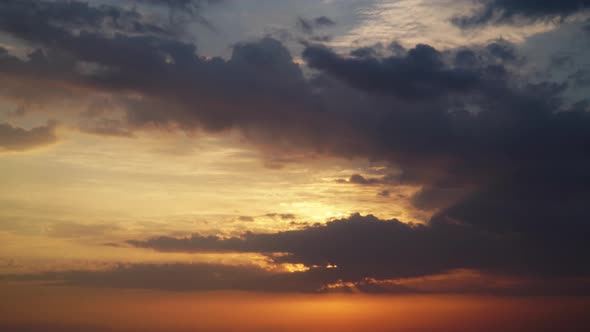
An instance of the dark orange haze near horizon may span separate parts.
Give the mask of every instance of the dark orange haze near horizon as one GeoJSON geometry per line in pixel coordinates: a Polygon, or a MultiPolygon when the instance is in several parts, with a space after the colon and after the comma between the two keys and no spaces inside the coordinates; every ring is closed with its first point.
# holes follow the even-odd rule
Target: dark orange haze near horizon
{"type": "Polygon", "coordinates": [[[216,331],[368,331],[491,331],[584,331],[590,319],[587,315],[588,299],[569,297],[515,297],[440,295],[413,295],[409,296],[325,295],[263,294],[222,292],[214,293],[178,293],[69,288],[32,285],[13,285],[2,288],[3,300],[0,306],[3,331],[27,331],[42,327],[46,331],[111,331],[115,332],[216,331]]]}

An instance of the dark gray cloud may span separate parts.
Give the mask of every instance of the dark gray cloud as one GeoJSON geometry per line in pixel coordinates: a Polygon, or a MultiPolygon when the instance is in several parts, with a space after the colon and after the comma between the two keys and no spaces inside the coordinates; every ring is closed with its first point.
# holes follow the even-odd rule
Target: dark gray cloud
{"type": "Polygon", "coordinates": [[[516,19],[520,17],[529,20],[552,19],[562,19],[566,17],[590,8],[590,1],[586,0],[569,0],[549,1],[527,0],[482,0],[483,8],[478,10],[470,16],[458,17],[453,20],[455,24],[464,27],[471,27],[491,23],[514,23],[516,19]]]}
{"type": "Polygon", "coordinates": [[[590,250],[582,239],[582,235],[590,230],[588,219],[588,209],[585,203],[590,199],[590,193],[587,189],[590,182],[590,178],[585,170],[586,164],[573,167],[560,165],[562,162],[557,161],[552,164],[552,172],[542,169],[521,171],[469,195],[433,218],[436,223],[442,220],[453,220],[492,232],[513,233],[524,234],[538,244],[543,244],[552,251],[548,254],[563,255],[562,262],[590,255],[590,250]]]}
{"type": "Polygon", "coordinates": [[[500,59],[505,62],[509,62],[517,60],[517,56],[514,48],[511,44],[501,40],[500,41],[494,42],[488,45],[487,49],[491,55],[500,59]]]}
{"type": "Polygon", "coordinates": [[[311,46],[305,49],[303,56],[309,66],[349,82],[357,87],[373,91],[380,91],[393,94],[401,98],[408,99],[435,98],[441,96],[445,96],[449,93],[458,93],[472,91],[482,84],[480,74],[461,68],[449,68],[444,64],[441,53],[428,45],[418,45],[403,56],[393,56],[383,59],[372,57],[365,57],[370,53],[364,52],[362,58],[343,58],[327,48],[319,46],[311,46]]]}
{"type": "MultiPolygon", "coordinates": [[[[146,94],[146,103],[131,100],[125,103],[129,111],[127,120],[130,126],[179,124],[188,130],[197,127],[216,130],[239,126],[254,139],[265,141],[267,137],[280,137],[277,141],[299,146],[308,146],[324,152],[345,155],[362,155],[391,161],[396,149],[408,149],[407,153],[416,153],[412,141],[424,148],[433,135],[442,135],[441,143],[450,143],[447,139],[462,133],[452,133],[458,128],[443,128],[451,122],[475,122],[478,117],[447,113],[447,103],[436,100],[437,106],[424,104],[433,103],[432,98],[443,98],[448,94],[494,94],[509,93],[504,90],[506,69],[500,65],[479,64],[477,68],[452,67],[446,64],[441,53],[426,44],[410,50],[404,55],[383,59],[344,59],[331,51],[311,46],[305,53],[311,66],[323,70],[325,74],[346,80],[354,86],[404,99],[418,100],[420,105],[409,105],[401,101],[368,100],[358,92],[352,93],[331,79],[305,80],[288,52],[279,42],[269,39],[254,43],[235,45],[233,56],[227,61],[220,59],[204,60],[197,56],[193,45],[151,36],[103,36],[97,33],[74,35],[63,29],[54,28],[53,35],[42,42],[69,54],[73,59],[100,64],[97,75],[79,75],[75,70],[75,61],[64,62],[63,56],[53,60],[49,54],[41,53],[37,62],[51,64],[34,67],[32,59],[20,66],[7,65],[5,71],[22,76],[26,73],[37,78],[60,79],[111,91],[136,91],[146,94]],[[389,143],[409,141],[410,145],[397,147],[389,143]],[[57,68],[58,59],[62,65],[60,70],[47,72],[48,68],[57,68]],[[380,112],[362,112],[367,107],[374,108],[380,112]],[[285,126],[284,118],[290,119],[289,125],[285,126]],[[408,128],[421,128],[411,132],[408,128]],[[321,88],[322,94],[314,93],[321,88]]],[[[46,25],[28,27],[27,31],[46,29],[46,25]]],[[[15,35],[26,38],[19,30],[12,30],[15,35]]]]}
{"type": "Polygon", "coordinates": [[[58,141],[55,131],[55,124],[50,123],[44,126],[36,127],[29,130],[12,126],[12,125],[5,123],[0,123],[0,152],[5,151],[23,151],[41,147],[55,143],[58,141]]]}
{"type": "Polygon", "coordinates": [[[333,26],[337,23],[331,19],[325,16],[321,16],[313,19],[307,19],[300,17],[297,18],[297,28],[304,33],[310,35],[314,34],[317,29],[320,29],[333,26]]]}
{"type": "MultiPolygon", "coordinates": [[[[511,198],[511,207],[524,206],[520,209],[497,209],[496,217],[517,224],[525,221],[541,223],[550,228],[555,220],[568,221],[568,207],[588,219],[590,211],[582,203],[586,198],[583,190],[576,189],[579,184],[587,185],[585,170],[590,160],[584,148],[590,141],[585,129],[590,124],[586,104],[568,108],[561,97],[567,85],[547,82],[532,84],[523,83],[510,73],[510,63],[519,58],[510,46],[498,40],[481,50],[462,50],[446,56],[430,48],[426,48],[425,60],[409,51],[407,55],[380,59],[372,57],[358,59],[344,57],[324,48],[313,47],[307,55],[310,65],[353,86],[385,97],[394,97],[412,100],[410,105],[399,105],[401,109],[380,113],[381,125],[371,124],[371,134],[378,138],[375,145],[386,144],[381,151],[395,154],[392,158],[404,170],[403,178],[414,183],[428,184],[426,189],[413,198],[413,202],[420,208],[445,208],[457,200],[469,200],[470,192],[490,191],[486,197],[489,202],[511,198]],[[472,77],[472,84],[453,84],[452,79],[461,67],[472,77]],[[518,189],[523,197],[517,197],[493,190],[500,183],[511,183],[515,186],[505,190],[518,189]],[[411,66],[398,69],[397,63],[419,63],[414,74],[411,66]],[[566,203],[564,197],[558,197],[557,193],[571,192],[574,197],[566,203]],[[535,210],[534,216],[552,216],[552,218],[536,218],[526,214],[526,209],[535,210]],[[535,197],[546,196],[525,207],[524,203],[535,197]],[[450,66],[443,58],[454,59],[455,67],[450,66]],[[566,173],[574,176],[576,180],[567,181],[566,173]],[[441,82],[450,83],[444,87],[437,87],[441,82]],[[443,111],[438,108],[444,104],[447,110],[443,111]],[[410,89],[415,83],[418,88],[410,89]],[[434,99],[440,105],[434,106],[434,99]]],[[[368,184],[381,182],[357,176],[349,182],[368,184]]],[[[575,227],[585,227],[585,223],[579,222],[575,227]]]]}
{"type": "MultiPolygon", "coordinates": [[[[62,83],[74,84],[115,93],[140,92],[158,99],[144,103],[133,100],[121,102],[129,109],[128,120],[131,126],[150,124],[164,125],[168,122],[183,122],[188,129],[200,126],[212,130],[219,130],[233,126],[234,122],[255,124],[270,114],[268,110],[280,104],[279,100],[294,101],[291,110],[301,104],[300,99],[305,99],[303,78],[298,66],[294,64],[288,51],[277,41],[266,39],[256,43],[235,45],[233,55],[228,62],[219,58],[205,60],[198,56],[194,45],[151,34],[121,34],[109,35],[100,30],[90,30],[76,33],[67,27],[56,25],[48,18],[32,20],[24,19],[29,15],[27,7],[17,6],[14,12],[0,11],[6,18],[0,18],[0,28],[4,31],[38,45],[45,49],[34,53],[25,61],[9,56],[5,56],[3,68],[5,74],[37,81],[48,80],[54,90],[62,83]],[[95,71],[90,74],[79,73],[80,62],[94,64],[95,71]],[[245,113],[240,114],[233,112],[240,105],[246,105],[245,113]],[[170,107],[174,110],[169,114],[162,114],[161,109],[170,107]]],[[[276,114],[276,119],[264,119],[272,123],[278,121],[282,115],[276,114]]],[[[58,11],[65,3],[61,3],[50,11],[58,11]]],[[[88,8],[76,6],[76,10],[88,8]]],[[[36,16],[44,16],[35,12],[36,16]]]]}
{"type": "MultiPolygon", "coordinates": [[[[97,29],[75,33],[68,28],[78,21],[74,18],[57,25],[45,17],[67,5],[62,2],[44,2],[43,11],[34,10],[35,20],[24,20],[30,9],[7,2],[15,8],[0,21],[1,30],[43,47],[23,60],[4,54],[0,66],[4,76],[31,80],[42,86],[41,91],[59,91],[65,82],[119,95],[119,105],[127,109],[126,119],[117,123],[107,119],[81,128],[85,131],[129,136],[136,128],[178,126],[186,130],[198,128],[217,130],[238,127],[251,139],[261,144],[303,148],[346,157],[359,156],[396,163],[405,168],[405,177],[420,181],[476,181],[477,174],[502,173],[507,163],[519,165],[526,155],[538,150],[528,148],[547,141],[544,129],[549,130],[566,145],[572,141],[566,152],[581,148],[586,138],[584,133],[578,141],[567,135],[569,123],[560,119],[574,116],[587,122],[583,113],[561,113],[563,87],[552,83],[530,84],[518,80],[505,62],[515,57],[514,49],[503,43],[495,42],[483,50],[460,50],[450,62],[448,52],[443,53],[425,44],[386,58],[370,55],[348,58],[322,47],[309,46],[303,54],[309,65],[321,72],[313,79],[307,80],[286,49],[280,42],[270,39],[236,45],[230,60],[201,58],[193,44],[153,35],[105,34],[97,29]],[[93,71],[80,74],[80,63],[92,64],[93,71]],[[141,100],[126,97],[127,92],[140,93],[145,97],[141,100]],[[526,150],[521,155],[516,149],[526,150]]],[[[555,152],[558,144],[548,141],[547,159],[555,152]]],[[[83,9],[94,13],[97,9],[69,3],[77,10],[83,9]]]]}
{"type": "Polygon", "coordinates": [[[411,197],[411,202],[413,206],[419,209],[432,211],[433,210],[446,208],[450,206],[467,195],[469,192],[469,188],[459,187],[451,187],[440,186],[436,187],[425,187],[420,190],[411,197]]]}
{"type": "Polygon", "coordinates": [[[586,87],[590,86],[590,71],[589,71],[585,69],[581,69],[577,70],[569,76],[569,78],[573,83],[574,84],[579,87],[586,87]]]}
{"type": "MultiPolygon", "coordinates": [[[[252,140],[264,142],[270,137],[291,146],[308,146],[320,143],[316,148],[328,151],[344,148],[339,146],[343,141],[339,138],[317,139],[321,134],[320,128],[333,128],[332,133],[345,132],[350,124],[343,123],[321,109],[335,109],[313,94],[312,88],[305,80],[299,66],[295,64],[287,49],[279,42],[269,38],[251,43],[242,43],[235,45],[230,59],[205,59],[199,56],[193,44],[149,34],[105,34],[98,30],[75,33],[61,26],[55,26],[46,21],[25,21],[23,27],[6,24],[0,18],[0,29],[43,47],[23,60],[7,55],[0,67],[6,76],[32,81],[41,86],[38,90],[57,93],[66,85],[76,85],[89,89],[113,93],[118,106],[127,110],[125,122],[130,130],[126,131],[109,121],[107,126],[92,126],[86,131],[131,134],[131,130],[146,127],[158,127],[179,126],[184,130],[192,131],[199,128],[214,131],[238,127],[252,140]],[[79,73],[79,63],[91,64],[94,70],[89,73],[79,73]],[[143,99],[129,98],[128,94],[142,93],[143,99]],[[280,128],[286,118],[291,120],[289,128],[280,128]]],[[[36,94],[7,89],[12,98],[32,99],[39,98],[36,94]]],[[[351,141],[356,139],[350,134],[351,141]]]]}
{"type": "Polygon", "coordinates": [[[324,16],[321,16],[314,19],[314,24],[317,26],[332,26],[336,24],[337,23],[328,17],[324,16]]]}
{"type": "Polygon", "coordinates": [[[300,17],[299,17],[297,21],[297,27],[303,32],[307,34],[313,34],[314,30],[314,26],[313,26],[312,22],[309,21],[300,17]]]}
{"type": "Polygon", "coordinates": [[[165,33],[166,29],[148,21],[137,11],[116,6],[103,5],[93,6],[86,2],[70,1],[58,1],[6,0],[0,4],[1,17],[0,24],[5,31],[19,31],[27,39],[33,41],[51,37],[59,28],[93,30],[120,31],[138,33],[165,33]],[[32,23],[38,29],[27,29],[32,23]]]}
{"type": "Polygon", "coordinates": [[[374,47],[363,47],[350,51],[350,55],[358,58],[369,57],[375,57],[378,55],[377,52],[374,47]]]}
{"type": "MultiPolygon", "coordinates": [[[[286,147],[297,147],[346,157],[359,156],[395,163],[404,170],[404,181],[427,184],[435,189],[440,186],[481,186],[518,168],[522,171],[530,167],[546,169],[550,173],[549,161],[561,158],[584,164],[588,158],[586,153],[588,117],[583,110],[565,110],[561,96],[565,86],[549,82],[530,84],[520,81],[510,70],[510,64],[517,56],[511,45],[499,40],[482,49],[463,49],[454,53],[440,52],[426,44],[383,59],[369,53],[362,57],[344,57],[327,48],[311,45],[302,54],[309,65],[320,73],[308,81],[283,44],[273,39],[235,45],[230,60],[200,58],[193,44],[152,35],[104,35],[99,30],[76,34],[61,26],[52,25],[49,20],[16,21],[17,14],[0,21],[0,27],[18,37],[40,44],[46,50],[34,52],[26,61],[5,55],[2,71],[8,75],[66,82],[115,93],[138,92],[146,95],[143,100],[121,98],[127,110],[126,124],[132,129],[147,126],[165,127],[174,123],[187,131],[199,128],[218,130],[237,127],[258,144],[286,147]],[[96,64],[96,73],[80,75],[76,65],[81,61],[96,64]]],[[[95,127],[128,134],[107,121],[108,126],[95,127]]]]}
{"type": "MultiPolygon", "coordinates": [[[[552,154],[577,151],[575,158],[584,157],[581,151],[587,137],[581,132],[578,140],[567,134],[573,123],[562,119],[578,117],[583,127],[587,120],[582,112],[561,112],[563,86],[550,83],[530,84],[518,80],[505,62],[515,57],[513,49],[505,43],[494,42],[483,50],[460,50],[454,58],[425,44],[384,59],[371,55],[360,58],[347,58],[323,47],[309,46],[303,54],[309,65],[321,72],[313,79],[307,81],[286,48],[280,42],[270,39],[236,45],[230,60],[201,58],[192,44],[151,35],[103,35],[99,30],[76,34],[61,26],[54,26],[48,20],[18,21],[13,16],[0,21],[1,29],[44,47],[23,61],[9,56],[4,57],[3,73],[15,77],[72,83],[113,93],[138,92],[145,96],[143,100],[121,98],[120,102],[128,111],[125,123],[132,129],[147,126],[165,127],[175,124],[188,131],[198,127],[216,131],[237,126],[251,139],[261,144],[303,148],[347,157],[360,156],[397,163],[406,171],[404,176],[416,182],[479,182],[482,175],[493,176],[506,170],[510,163],[523,166],[526,158],[541,158],[541,152],[550,160],[552,154]],[[95,73],[80,75],[77,65],[80,61],[95,64],[95,73]],[[549,149],[542,151],[534,147],[545,143],[549,149]],[[569,147],[559,152],[558,142],[569,147]],[[546,137],[554,135],[559,141],[551,141],[546,137]]],[[[109,121],[94,128],[128,134],[109,121]]]]}
{"type": "MultiPolygon", "coordinates": [[[[430,225],[406,224],[396,220],[380,220],[371,216],[354,215],[349,218],[333,221],[324,226],[314,226],[303,229],[270,234],[245,233],[242,237],[222,238],[214,236],[204,237],[197,235],[187,238],[160,237],[142,241],[127,241],[133,246],[153,249],[164,252],[241,252],[266,253],[277,263],[300,263],[310,266],[337,265],[336,274],[339,280],[357,282],[365,278],[388,279],[425,276],[460,269],[474,269],[509,275],[587,277],[590,271],[582,262],[590,256],[583,237],[575,235],[567,225],[550,225],[551,231],[539,229],[533,230],[536,225],[525,225],[519,229],[495,228],[496,224],[483,225],[462,216],[455,216],[450,209],[443,215],[436,217],[430,225]],[[288,255],[274,256],[270,253],[288,253],[288,255]]],[[[489,217],[493,221],[497,214],[489,217]]]]}

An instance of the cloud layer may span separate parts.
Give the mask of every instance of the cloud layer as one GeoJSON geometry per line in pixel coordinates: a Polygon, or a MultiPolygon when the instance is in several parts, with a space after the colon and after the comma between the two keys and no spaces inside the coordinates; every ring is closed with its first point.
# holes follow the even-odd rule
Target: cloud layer
{"type": "Polygon", "coordinates": [[[395,220],[384,221],[371,216],[354,215],[349,218],[330,222],[325,226],[316,226],[303,229],[272,234],[245,234],[240,238],[227,238],[194,236],[182,239],[167,237],[154,238],[146,241],[128,241],[130,245],[166,252],[246,252],[269,253],[271,258],[278,263],[304,264],[308,266],[338,265],[338,274],[344,281],[358,281],[364,278],[393,279],[431,275],[459,269],[468,269],[490,271],[503,274],[515,274],[570,276],[588,275],[589,271],[579,261],[589,254],[582,238],[576,238],[575,234],[562,230],[556,224],[552,230],[552,238],[547,234],[535,234],[535,226],[515,232],[496,231],[478,224],[459,224],[448,218],[437,217],[429,226],[408,224],[395,220]],[[273,257],[272,253],[288,253],[273,257]]]}
{"type": "Polygon", "coordinates": [[[110,269],[94,271],[71,271],[3,276],[1,280],[56,282],[60,284],[74,286],[140,289],[157,289],[175,291],[217,291],[222,290],[268,292],[293,292],[314,293],[359,291],[371,293],[477,293],[547,295],[588,294],[590,285],[588,277],[590,272],[584,262],[588,256],[583,237],[556,228],[555,237],[550,240],[527,233],[492,231],[476,225],[437,220],[430,225],[406,224],[396,220],[380,220],[372,216],[353,215],[349,218],[332,221],[325,225],[312,226],[299,230],[267,234],[246,233],[241,237],[226,238],[194,235],[188,238],[158,237],[143,241],[129,240],[129,245],[166,252],[203,253],[264,253],[273,265],[289,264],[309,267],[296,272],[289,272],[279,269],[266,269],[256,266],[209,264],[126,264],[110,269]],[[460,271],[481,271],[474,278],[460,271]],[[445,285],[445,280],[459,280],[454,286],[445,285]],[[568,234],[567,242],[559,236],[568,234]]]}

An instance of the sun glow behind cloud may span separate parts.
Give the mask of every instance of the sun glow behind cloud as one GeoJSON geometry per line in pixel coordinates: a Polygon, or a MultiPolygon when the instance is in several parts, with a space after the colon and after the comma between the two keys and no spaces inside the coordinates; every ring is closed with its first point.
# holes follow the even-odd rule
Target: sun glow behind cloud
{"type": "MultiPolygon", "coordinates": [[[[4,236],[2,257],[23,260],[49,259],[44,248],[51,247],[53,257],[59,248],[63,248],[60,261],[85,259],[99,262],[111,260],[142,262],[147,260],[160,261],[164,258],[133,250],[104,246],[120,243],[130,238],[143,238],[165,234],[180,236],[193,233],[239,235],[246,231],[273,232],[299,228],[347,216],[354,212],[372,213],[383,217],[422,222],[429,213],[412,209],[408,200],[417,187],[389,185],[365,186],[337,182],[353,174],[374,171],[367,162],[341,159],[298,160],[278,169],[265,167],[265,155],[244,143],[235,135],[189,137],[163,133],[154,136],[140,135],[133,139],[116,137],[105,139],[70,131],[65,133],[67,140],[52,148],[25,155],[0,154],[0,168],[5,178],[0,195],[2,225],[0,230],[11,231],[4,236]],[[377,197],[385,187],[392,193],[389,197],[377,197]],[[21,240],[35,236],[33,247],[21,240]]],[[[166,261],[203,260],[196,257],[182,256],[166,257],[166,261]]]]}

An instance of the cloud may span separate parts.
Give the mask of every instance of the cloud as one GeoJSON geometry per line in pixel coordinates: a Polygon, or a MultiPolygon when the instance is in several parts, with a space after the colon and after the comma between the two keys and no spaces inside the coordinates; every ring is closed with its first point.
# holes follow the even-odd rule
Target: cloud
{"type": "Polygon", "coordinates": [[[525,20],[558,19],[563,19],[567,17],[586,10],[590,7],[590,1],[584,0],[541,1],[529,0],[484,0],[482,7],[469,16],[455,17],[453,22],[462,27],[469,27],[478,26],[491,23],[495,24],[506,23],[513,23],[519,18],[524,18],[525,20]]]}
{"type": "Polygon", "coordinates": [[[450,93],[467,92],[480,86],[480,77],[475,73],[458,68],[446,68],[439,52],[428,45],[419,45],[408,51],[407,55],[401,57],[393,56],[382,60],[375,58],[343,58],[326,48],[317,46],[309,46],[303,53],[304,58],[312,68],[324,71],[334,76],[349,82],[356,87],[377,91],[387,91],[401,98],[410,99],[432,98],[450,93]]]}
{"type": "Polygon", "coordinates": [[[7,123],[0,123],[0,151],[24,151],[46,146],[56,143],[58,139],[55,132],[55,124],[51,123],[44,126],[36,127],[29,130],[21,128],[15,127],[7,123]]]}
{"type": "MultiPolygon", "coordinates": [[[[376,139],[373,148],[383,144],[382,156],[391,153],[395,164],[400,165],[403,172],[402,179],[427,186],[429,191],[428,200],[424,194],[414,200],[415,204],[431,208],[444,208],[473,189],[496,185],[505,178],[526,180],[533,177],[522,175],[537,174],[532,185],[546,184],[548,188],[538,187],[537,191],[549,193],[553,190],[547,180],[555,175],[555,168],[580,176],[579,180],[585,182],[585,177],[575,163],[587,165],[589,160],[580,143],[590,139],[581,129],[590,124],[585,108],[567,108],[561,96],[568,85],[548,82],[518,84],[510,69],[512,64],[521,61],[511,45],[497,40],[481,49],[464,49],[444,54],[426,46],[418,47],[402,56],[357,58],[341,56],[328,49],[313,46],[306,51],[311,66],[352,86],[380,96],[390,102],[391,110],[378,112],[381,124],[371,123],[367,135],[376,139]],[[433,192],[449,198],[450,188],[454,193],[452,199],[434,199],[433,192]],[[453,77],[469,77],[464,83],[453,83],[453,77]],[[565,156],[567,161],[555,162],[565,156]],[[407,100],[408,104],[401,103],[399,99],[407,100]]],[[[557,205],[562,199],[552,196],[548,203],[533,207],[540,212],[549,209],[549,203],[557,205]]],[[[357,176],[348,181],[360,184],[378,183],[374,180],[357,176]]],[[[564,182],[561,190],[569,190],[570,183],[564,182]]],[[[577,210],[589,213],[588,209],[578,205],[577,210]]],[[[360,128],[365,123],[358,121],[360,128]]]]}
{"type": "Polygon", "coordinates": [[[547,295],[590,294],[589,270],[584,263],[589,256],[583,235],[562,239],[561,234],[573,234],[571,229],[558,230],[558,225],[554,226],[554,237],[542,239],[528,232],[505,231],[483,226],[476,223],[467,224],[454,219],[435,219],[428,225],[406,224],[396,220],[381,220],[372,216],[353,215],[348,218],[331,221],[324,225],[309,226],[302,229],[268,234],[245,233],[242,237],[229,238],[193,236],[189,238],[160,237],[144,241],[128,241],[131,245],[166,252],[218,252],[265,253],[274,268],[262,268],[258,266],[198,263],[190,264],[123,264],[102,270],[77,270],[0,276],[2,281],[40,281],[58,285],[96,288],[153,289],[172,291],[212,291],[295,292],[314,293],[351,291],[373,293],[477,293],[547,295]],[[308,267],[298,272],[286,272],[282,264],[308,267]]]}
{"type": "Polygon", "coordinates": [[[491,55],[500,59],[505,62],[515,61],[517,58],[513,45],[504,41],[500,40],[501,41],[494,42],[488,45],[487,49],[491,55]]]}
{"type": "Polygon", "coordinates": [[[347,183],[359,185],[379,185],[396,184],[400,184],[400,178],[392,175],[388,175],[380,177],[369,177],[369,178],[359,174],[352,174],[348,180],[340,179],[337,180],[338,183],[347,183]]]}
{"type": "Polygon", "coordinates": [[[283,220],[292,220],[297,219],[297,216],[295,214],[287,213],[269,213],[265,215],[270,218],[279,218],[283,220]]]}
{"type": "Polygon", "coordinates": [[[311,34],[314,32],[314,28],[311,22],[300,17],[299,17],[297,21],[297,27],[303,32],[307,34],[311,34]]]}
{"type": "Polygon", "coordinates": [[[588,209],[584,203],[590,196],[586,189],[590,182],[583,167],[564,166],[555,161],[552,174],[545,169],[522,171],[486,187],[481,188],[470,194],[435,217],[434,221],[453,220],[492,232],[524,234],[539,243],[544,242],[546,247],[552,250],[551,254],[562,255],[563,262],[575,260],[575,256],[567,256],[566,252],[584,256],[590,253],[589,249],[581,243],[581,235],[590,228],[588,221],[588,209]]]}
{"type": "Polygon", "coordinates": [[[285,293],[310,293],[315,294],[341,292],[388,294],[453,294],[556,295],[561,296],[590,294],[590,283],[588,279],[576,278],[537,276],[517,276],[480,272],[472,270],[453,270],[445,273],[416,278],[380,279],[369,277],[351,277],[344,274],[340,267],[333,265],[329,267],[313,267],[305,271],[291,272],[267,270],[254,266],[238,266],[198,263],[191,264],[124,264],[102,270],[75,270],[56,272],[0,275],[0,281],[19,282],[41,282],[56,286],[126,289],[160,290],[178,292],[244,291],[250,292],[285,293]]]}
{"type": "MultiPolygon", "coordinates": [[[[347,55],[320,45],[304,44],[303,60],[312,71],[308,76],[282,42],[269,38],[235,44],[228,59],[200,56],[197,46],[130,9],[91,6],[73,1],[6,1],[0,4],[0,30],[36,49],[26,57],[18,57],[4,49],[0,54],[1,90],[5,98],[18,101],[53,101],[71,95],[107,94],[121,111],[120,122],[96,122],[80,128],[109,135],[158,128],[190,132],[201,130],[212,132],[235,129],[266,152],[277,155],[295,150],[347,158],[360,157],[401,169],[400,182],[422,185],[425,189],[413,199],[415,206],[440,211],[429,226],[411,226],[394,221],[336,222],[326,227],[264,236],[257,233],[240,238],[162,239],[153,243],[176,248],[182,243],[192,250],[240,250],[292,252],[291,259],[308,264],[343,263],[343,276],[357,281],[363,269],[380,278],[435,273],[454,268],[491,268],[509,271],[586,273],[571,253],[587,253],[578,237],[587,230],[589,170],[590,117],[584,102],[572,107],[566,97],[568,84],[585,82],[583,73],[564,82],[532,80],[522,73],[523,58],[512,44],[499,40],[484,45],[443,50],[424,44],[392,52],[374,48],[347,55]],[[356,254],[328,236],[341,228],[345,231],[337,235],[358,240],[355,249],[373,243],[382,245],[356,254]],[[306,236],[317,236],[321,243],[335,243],[318,249],[315,257],[298,246],[300,242],[310,246],[306,236]],[[269,245],[284,237],[285,244],[269,245]],[[453,200],[441,199],[453,191],[453,200]],[[358,225],[358,233],[346,233],[358,225]],[[391,238],[381,239],[381,230],[391,238]]],[[[52,141],[52,126],[27,131],[6,124],[1,127],[9,149],[24,149],[52,141]]],[[[489,1],[487,7],[506,12],[509,18],[523,13],[528,2],[489,1]]],[[[553,14],[563,16],[572,12],[556,2],[553,14]]],[[[358,175],[349,182],[368,184],[380,182],[358,175]]]]}
{"type": "Polygon", "coordinates": [[[309,35],[313,35],[317,29],[320,29],[334,26],[336,23],[331,19],[325,16],[321,16],[310,20],[298,16],[297,23],[297,28],[304,33],[309,35]]]}
{"type": "Polygon", "coordinates": [[[469,194],[469,189],[462,187],[449,187],[440,186],[436,187],[425,187],[421,189],[413,195],[412,194],[411,201],[412,205],[417,208],[423,210],[430,210],[445,209],[463,198],[469,194]]]}
{"type": "Polygon", "coordinates": [[[540,158],[548,160],[564,153],[572,153],[571,158],[585,158],[581,152],[588,135],[579,130],[579,140],[567,134],[573,126],[585,126],[588,120],[583,112],[561,112],[563,86],[549,82],[530,84],[519,80],[512,70],[513,59],[518,57],[510,44],[498,40],[482,48],[462,49],[452,52],[442,52],[427,45],[419,45],[403,53],[387,56],[346,57],[324,47],[309,45],[303,54],[309,66],[319,71],[313,79],[307,79],[281,42],[267,38],[256,42],[236,44],[230,59],[205,59],[198,56],[196,47],[192,44],[151,35],[104,35],[99,30],[76,34],[45,19],[25,28],[4,24],[4,30],[50,49],[33,53],[24,61],[7,55],[4,59],[3,73],[16,77],[44,82],[47,92],[67,83],[112,93],[117,103],[126,110],[125,119],[119,123],[93,127],[95,132],[130,135],[134,129],[158,127],[216,131],[238,127],[248,139],[274,151],[296,148],[345,157],[359,156],[398,164],[404,171],[404,177],[416,182],[437,186],[438,182],[478,185],[482,178],[500,176],[512,163],[523,167],[532,166],[531,159],[540,158]],[[75,69],[79,61],[97,64],[95,73],[82,75],[75,69]],[[562,150],[548,139],[551,135],[570,148],[562,150]],[[549,148],[542,151],[533,147],[544,144],[549,148]],[[141,93],[141,98],[131,98],[127,94],[141,93]],[[580,123],[574,124],[567,118],[577,118],[580,123]]]}
{"type": "Polygon", "coordinates": [[[589,71],[584,69],[580,69],[570,75],[569,77],[576,86],[582,87],[586,87],[590,86],[590,73],[589,71]]]}
{"type": "MultiPolygon", "coordinates": [[[[322,73],[315,80],[307,80],[285,47],[276,40],[264,39],[257,42],[237,44],[230,59],[204,59],[198,56],[194,45],[155,36],[103,35],[97,32],[88,32],[76,35],[62,28],[45,24],[40,27],[31,26],[25,31],[45,30],[46,38],[39,31],[33,40],[66,53],[68,57],[44,51],[32,54],[26,62],[7,57],[4,72],[22,78],[65,82],[112,93],[120,98],[116,101],[127,110],[124,122],[130,129],[125,131],[119,126],[98,126],[101,131],[129,134],[135,129],[146,127],[179,127],[184,130],[205,129],[215,131],[238,127],[250,139],[264,146],[298,147],[346,157],[360,156],[400,163],[414,173],[433,173],[432,166],[445,159],[465,161],[479,148],[498,148],[499,128],[515,126],[513,132],[518,132],[527,121],[516,123],[518,117],[535,107],[544,108],[536,114],[529,113],[533,122],[542,118],[546,108],[556,109],[555,100],[561,92],[548,84],[534,86],[512,81],[508,67],[502,63],[511,49],[496,42],[484,50],[463,50],[461,54],[472,54],[470,66],[463,60],[453,64],[445,54],[427,45],[420,45],[402,54],[389,57],[345,58],[331,50],[310,45],[303,54],[309,65],[322,73]],[[76,61],[97,63],[99,71],[92,75],[80,75],[76,70],[76,61]],[[141,92],[142,98],[128,98],[125,93],[141,92]],[[543,88],[547,89],[542,96],[533,98],[532,94],[543,88]],[[486,116],[504,123],[492,128],[494,121],[485,121],[486,116]],[[463,111],[469,108],[484,109],[476,114],[463,111]],[[502,59],[492,61],[501,50],[502,59]],[[461,112],[449,112],[451,108],[461,112]]],[[[23,38],[30,37],[19,29],[11,29],[12,33],[23,38]]]]}
{"type": "Polygon", "coordinates": [[[321,17],[318,17],[313,20],[315,25],[319,27],[326,26],[332,26],[336,24],[337,23],[328,17],[324,16],[319,16],[321,17]]]}
{"type": "Polygon", "coordinates": [[[100,29],[113,32],[152,33],[158,34],[167,32],[165,28],[147,21],[138,11],[125,9],[117,6],[103,5],[93,6],[86,2],[72,1],[54,1],[8,0],[1,3],[0,8],[3,12],[2,19],[0,24],[5,31],[18,31],[31,40],[46,38],[57,32],[62,28],[73,29],[95,30],[100,29]],[[26,26],[34,28],[29,30],[26,26]]]}
{"type": "Polygon", "coordinates": [[[387,190],[383,190],[382,192],[381,190],[378,194],[379,197],[383,197],[385,198],[390,197],[391,193],[391,192],[387,190]]]}
{"type": "Polygon", "coordinates": [[[406,224],[396,220],[380,220],[372,216],[353,215],[349,218],[329,222],[325,225],[271,234],[246,233],[242,237],[222,238],[214,236],[204,237],[197,235],[187,238],[158,237],[144,241],[127,241],[133,246],[165,252],[224,252],[265,253],[277,263],[303,264],[307,266],[337,266],[335,276],[344,281],[357,282],[366,278],[381,279],[395,279],[433,275],[459,269],[471,269],[511,275],[560,276],[588,276],[590,271],[579,262],[590,257],[583,238],[572,233],[569,228],[559,229],[558,224],[552,227],[554,236],[543,231],[503,229],[496,229],[472,222],[464,222],[460,219],[445,218],[437,216],[430,225],[406,224]],[[273,255],[277,253],[287,253],[287,255],[273,255]]]}
{"type": "Polygon", "coordinates": [[[319,292],[325,283],[337,281],[328,272],[300,273],[274,272],[268,271],[255,266],[236,266],[209,264],[167,264],[163,265],[151,264],[125,264],[111,269],[96,271],[82,270],[33,274],[0,276],[0,280],[27,281],[38,281],[51,282],[67,286],[103,288],[142,289],[154,289],[170,291],[229,291],[288,292],[303,292],[310,293],[319,292]]]}

